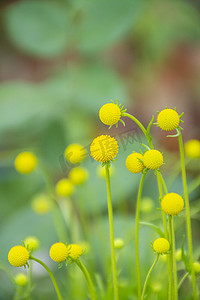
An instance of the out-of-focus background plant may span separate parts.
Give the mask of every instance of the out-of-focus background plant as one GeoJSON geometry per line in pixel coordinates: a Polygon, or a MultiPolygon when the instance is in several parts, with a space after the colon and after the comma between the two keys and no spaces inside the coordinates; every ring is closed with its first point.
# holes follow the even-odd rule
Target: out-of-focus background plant
{"type": "MultiPolygon", "coordinates": [[[[177,107],[179,113],[184,112],[184,140],[199,138],[200,56],[200,34],[199,5],[198,1],[130,0],[107,0],[95,1],[69,0],[57,1],[21,0],[19,1],[1,1],[0,54],[0,242],[0,265],[7,268],[14,274],[16,270],[8,266],[7,255],[9,249],[31,235],[36,236],[40,242],[38,254],[53,270],[62,286],[67,299],[87,299],[87,287],[80,272],[72,265],[60,270],[50,260],[48,253],[51,244],[59,240],[52,218],[51,210],[45,214],[38,214],[31,208],[32,199],[39,194],[47,192],[45,182],[40,170],[26,176],[20,176],[14,168],[14,159],[19,152],[29,150],[34,152],[47,170],[54,183],[68,175],[70,167],[64,159],[63,153],[66,146],[72,143],[81,143],[87,150],[92,139],[100,134],[108,134],[108,128],[101,123],[98,117],[99,108],[105,103],[117,99],[147,126],[153,114],[167,106],[171,108],[177,107]]],[[[71,240],[66,242],[85,242],[89,249],[85,256],[85,260],[100,291],[102,285],[106,286],[108,271],[110,267],[109,254],[109,236],[107,214],[105,180],[99,177],[98,164],[91,160],[88,153],[87,159],[81,164],[89,171],[89,177],[85,185],[77,187],[72,197],[67,203],[68,232],[71,240]]],[[[142,138],[139,129],[127,120],[125,129],[121,123],[118,129],[112,128],[109,133],[118,137],[120,148],[119,155],[112,177],[112,189],[115,218],[115,236],[123,238],[126,246],[121,250],[118,267],[121,271],[119,278],[121,299],[133,299],[136,288],[134,261],[134,214],[139,175],[130,174],[125,167],[125,160],[128,154],[140,148],[139,142],[142,138]]],[[[178,143],[173,139],[166,138],[155,126],[152,132],[157,144],[164,153],[165,160],[164,173],[176,175],[172,183],[172,175],[167,179],[173,191],[182,193],[182,183],[176,167],[178,143]]],[[[54,291],[46,274],[40,267],[34,266],[34,282],[33,299],[55,299],[54,291]]],[[[141,252],[144,278],[154,256],[149,243],[158,236],[154,229],[144,226],[141,229],[141,252]]],[[[152,197],[146,213],[144,206],[145,221],[156,221],[158,194],[154,176],[149,176],[144,188],[144,196],[152,197]]],[[[3,271],[0,271],[0,300],[12,299],[15,287],[3,271]]],[[[192,219],[195,259],[200,258],[199,231],[200,220],[196,216],[192,219]]],[[[160,272],[158,277],[155,273],[151,281],[152,290],[162,300],[166,292],[160,272]]],[[[197,163],[192,160],[188,165],[188,181],[192,182],[198,172],[197,163]]],[[[179,227],[177,231],[177,246],[181,247],[184,227],[179,227]]],[[[191,200],[194,206],[198,206],[199,193],[195,190],[191,194],[191,200]]],[[[182,289],[182,299],[189,299],[187,287],[188,281],[182,289]]],[[[165,262],[159,262],[161,268],[166,269],[165,262]]]]}

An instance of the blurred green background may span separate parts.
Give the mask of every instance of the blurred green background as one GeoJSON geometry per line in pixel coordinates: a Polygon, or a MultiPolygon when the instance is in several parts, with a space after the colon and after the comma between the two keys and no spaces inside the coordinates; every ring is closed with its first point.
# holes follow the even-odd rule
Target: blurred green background
{"type": "MultiPolygon", "coordinates": [[[[142,134],[139,139],[129,139],[131,133],[136,133],[136,126],[127,119],[125,129],[121,123],[118,129],[113,128],[110,130],[99,121],[98,112],[101,106],[111,100],[118,100],[146,126],[156,112],[167,106],[171,108],[177,106],[179,114],[184,111],[184,140],[199,138],[200,54],[200,34],[199,5],[198,1],[130,0],[86,0],[27,0],[21,1],[1,1],[0,54],[0,245],[0,265],[5,266],[14,274],[19,271],[8,265],[7,256],[8,250],[29,235],[35,235],[40,241],[40,248],[36,256],[44,260],[53,271],[66,299],[88,299],[87,287],[83,277],[74,264],[58,271],[57,265],[50,260],[48,253],[50,245],[58,240],[51,213],[40,216],[31,209],[31,199],[37,194],[46,190],[45,182],[40,170],[26,176],[19,175],[14,168],[14,160],[19,151],[32,150],[43,163],[54,183],[69,173],[63,157],[64,149],[71,143],[80,143],[87,148],[93,138],[100,134],[111,134],[118,138],[120,149],[111,183],[114,207],[115,236],[125,239],[125,248],[121,250],[118,265],[119,271],[120,299],[128,300],[135,299],[136,283],[134,252],[134,216],[136,196],[140,175],[134,175],[128,172],[125,166],[126,157],[133,151],[141,149],[142,134]]],[[[105,181],[97,175],[97,163],[88,158],[81,164],[89,170],[89,178],[85,185],[77,188],[72,198],[68,201],[70,220],[68,225],[69,243],[84,241],[90,243],[90,249],[83,259],[90,271],[100,293],[110,280],[110,254],[105,181]],[[78,220],[74,225],[73,218],[78,220]]],[[[178,158],[178,145],[176,139],[168,139],[155,125],[152,131],[155,144],[164,152],[165,164],[162,169],[169,183],[172,173],[176,172],[174,165],[178,158]]],[[[38,265],[34,265],[34,288],[31,299],[57,299],[48,275],[38,265]]],[[[144,226],[141,229],[141,255],[143,280],[155,256],[149,244],[159,235],[154,229],[144,226]]],[[[164,299],[167,291],[165,262],[160,262],[152,276],[148,299],[164,299]]],[[[15,287],[3,271],[0,271],[0,300],[13,299],[15,287]]],[[[155,176],[148,174],[144,189],[144,195],[152,198],[157,208],[158,204],[158,195],[155,176]]],[[[196,217],[192,220],[195,250],[195,259],[199,259],[199,230],[200,220],[196,217]]],[[[142,217],[144,221],[154,222],[162,228],[159,210],[155,210],[142,217]]],[[[177,246],[180,247],[185,228],[178,225],[184,223],[184,214],[177,222],[177,246]]],[[[191,162],[188,166],[188,180],[192,181],[198,173],[196,162],[191,162]]],[[[183,193],[181,179],[178,175],[171,187],[171,191],[183,193]]],[[[182,288],[181,299],[191,299],[189,280],[182,288]]],[[[199,205],[199,193],[195,191],[190,195],[195,207],[199,205]]],[[[99,299],[110,299],[109,294],[99,299]]]]}

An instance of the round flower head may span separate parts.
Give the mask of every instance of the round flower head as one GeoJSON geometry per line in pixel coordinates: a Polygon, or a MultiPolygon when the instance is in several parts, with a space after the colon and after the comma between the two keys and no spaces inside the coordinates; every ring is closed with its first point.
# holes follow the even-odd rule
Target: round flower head
{"type": "Polygon", "coordinates": [[[25,265],[28,261],[29,257],[29,253],[27,249],[23,246],[19,245],[11,248],[8,254],[8,260],[10,264],[16,267],[21,267],[25,265]]]}
{"type": "Polygon", "coordinates": [[[124,240],[120,238],[116,238],[114,241],[114,245],[115,249],[121,250],[119,249],[122,249],[124,246],[124,240]]]}
{"type": "Polygon", "coordinates": [[[43,194],[40,194],[33,198],[33,199],[31,203],[32,208],[35,212],[39,214],[43,214],[47,213],[50,209],[50,201],[48,196],[43,194]]]}
{"type": "Polygon", "coordinates": [[[75,164],[79,163],[84,160],[85,156],[86,156],[86,152],[83,146],[79,144],[70,144],[65,150],[65,157],[70,163],[75,164]]]}
{"type": "Polygon", "coordinates": [[[179,194],[175,193],[169,193],[165,195],[161,201],[161,206],[163,210],[166,214],[174,216],[174,215],[178,215],[183,209],[184,205],[184,201],[182,197],[179,194]]]}
{"type": "Polygon", "coordinates": [[[69,258],[67,259],[71,260],[69,259],[75,260],[79,258],[83,253],[83,249],[80,245],[76,244],[70,244],[69,246],[68,244],[69,258]]]}
{"type": "Polygon", "coordinates": [[[195,273],[198,274],[200,273],[200,263],[197,261],[193,263],[193,268],[195,273]]]}
{"type": "Polygon", "coordinates": [[[74,189],[74,187],[71,182],[67,179],[62,179],[58,181],[56,185],[56,191],[59,196],[61,196],[65,197],[69,196],[73,193],[74,189]]]}
{"type": "Polygon", "coordinates": [[[75,168],[74,168],[70,171],[69,176],[70,181],[75,185],[80,185],[82,184],[87,180],[88,176],[88,172],[85,168],[77,167],[75,168]]]}
{"type": "MultiPolygon", "coordinates": [[[[97,174],[100,178],[105,179],[106,177],[106,170],[105,166],[99,165],[98,164],[97,170],[97,174]]],[[[114,167],[112,164],[109,169],[110,175],[110,177],[112,177],[115,171],[114,167]]]]}
{"type": "Polygon", "coordinates": [[[113,126],[111,125],[117,124],[120,119],[121,115],[121,111],[118,105],[117,105],[113,103],[108,103],[104,105],[103,105],[100,110],[99,113],[100,120],[106,125],[113,126]]]}
{"type": "Polygon", "coordinates": [[[50,256],[52,260],[56,262],[60,262],[65,261],[68,255],[68,249],[66,245],[63,243],[60,242],[53,244],[50,249],[50,256]]]}
{"type": "Polygon", "coordinates": [[[96,160],[100,162],[108,162],[113,159],[114,159],[118,152],[118,144],[115,138],[112,137],[108,135],[101,135],[94,139],[90,146],[91,156],[96,160]]]}
{"type": "Polygon", "coordinates": [[[141,212],[146,213],[150,213],[152,210],[154,206],[154,204],[153,200],[149,197],[143,197],[141,201],[141,207],[140,205],[141,212]]]}
{"type": "Polygon", "coordinates": [[[34,236],[31,236],[27,237],[24,241],[24,243],[26,247],[29,251],[34,251],[38,248],[39,244],[39,240],[35,237],[34,236]]]}
{"type": "Polygon", "coordinates": [[[153,248],[156,253],[161,254],[165,254],[169,251],[170,247],[170,245],[167,239],[163,238],[159,238],[155,240],[153,244],[153,248]]]}
{"type": "Polygon", "coordinates": [[[188,157],[196,159],[196,158],[200,158],[200,141],[198,140],[192,139],[194,140],[190,140],[186,142],[184,146],[185,150],[186,157],[187,155],[188,157]]]}
{"type": "Polygon", "coordinates": [[[157,150],[151,149],[153,150],[150,150],[146,151],[143,157],[143,162],[146,168],[154,170],[157,170],[163,163],[163,156],[161,152],[157,150]]]}
{"type": "Polygon", "coordinates": [[[178,113],[174,110],[172,109],[168,109],[168,108],[163,110],[158,114],[157,121],[158,125],[162,130],[166,131],[170,131],[176,129],[178,127],[180,120],[178,113]]]}
{"type": "Polygon", "coordinates": [[[15,160],[15,167],[18,172],[22,174],[28,174],[32,172],[35,168],[37,164],[37,159],[35,155],[31,152],[23,152],[19,154],[18,155],[15,160]]]}
{"type": "Polygon", "coordinates": [[[143,155],[139,153],[133,152],[135,153],[132,153],[127,157],[126,162],[126,166],[128,170],[132,173],[139,173],[143,171],[144,167],[144,164],[139,160],[143,160],[143,155]]]}
{"type": "Polygon", "coordinates": [[[28,281],[28,278],[26,274],[22,273],[18,273],[15,277],[15,280],[16,284],[22,287],[27,285],[28,281]]]}

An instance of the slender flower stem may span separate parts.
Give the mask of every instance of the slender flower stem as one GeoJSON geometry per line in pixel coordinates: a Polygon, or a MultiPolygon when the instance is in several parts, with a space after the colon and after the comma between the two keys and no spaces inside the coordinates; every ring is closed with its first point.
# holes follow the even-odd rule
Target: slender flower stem
{"type": "Polygon", "coordinates": [[[90,276],[89,273],[86,268],[80,260],[79,259],[75,261],[76,263],[83,273],[88,284],[89,289],[91,298],[92,300],[96,300],[96,295],[94,286],[90,276]]]}
{"type": "Polygon", "coordinates": [[[143,186],[145,177],[147,173],[147,171],[145,171],[143,172],[138,191],[137,201],[136,210],[135,228],[135,243],[136,261],[137,279],[138,295],[138,299],[141,299],[141,275],[140,266],[139,249],[139,225],[140,209],[141,199],[143,186]]]}
{"type": "Polygon", "coordinates": [[[184,191],[184,195],[186,208],[186,217],[187,231],[188,243],[189,249],[190,263],[192,282],[193,290],[193,294],[194,300],[197,300],[197,295],[195,277],[195,273],[193,267],[193,256],[192,237],[191,223],[190,214],[190,208],[188,192],[187,183],[186,173],[185,164],[184,152],[183,143],[181,132],[180,133],[178,137],[179,141],[179,146],[181,162],[182,174],[182,178],[184,191]]]}
{"type": "Polygon", "coordinates": [[[30,261],[29,264],[28,279],[27,295],[27,300],[31,300],[32,283],[32,261],[30,261]]]}
{"type": "Polygon", "coordinates": [[[114,291],[114,296],[115,300],[118,300],[119,298],[118,294],[117,275],[116,261],[114,243],[114,234],[113,217],[113,213],[111,195],[110,180],[109,167],[109,163],[107,163],[105,167],[106,169],[106,174],[107,192],[108,210],[109,221],[110,231],[110,240],[111,252],[112,270],[113,279],[114,291]]]}
{"type": "Polygon", "coordinates": [[[190,273],[188,272],[185,274],[184,275],[180,281],[178,285],[178,289],[180,289],[181,286],[184,281],[188,276],[190,273]]]}
{"type": "Polygon", "coordinates": [[[58,299],[61,300],[62,300],[62,297],[56,281],[52,273],[48,267],[47,267],[45,263],[44,263],[40,260],[39,259],[34,257],[31,254],[29,258],[29,259],[33,260],[37,262],[43,266],[45,268],[49,275],[52,281],[56,291],[58,299]]]}
{"type": "Polygon", "coordinates": [[[169,226],[171,234],[170,233],[171,241],[171,257],[172,261],[173,279],[173,292],[174,298],[172,299],[176,300],[178,299],[178,295],[177,280],[176,262],[175,251],[175,240],[174,227],[173,216],[169,216],[169,226]]]}
{"type": "Polygon", "coordinates": [[[154,268],[159,258],[159,254],[158,253],[150,269],[149,270],[149,271],[145,280],[145,281],[142,294],[141,299],[142,300],[144,300],[145,294],[146,289],[148,281],[152,271],[154,268]]]}

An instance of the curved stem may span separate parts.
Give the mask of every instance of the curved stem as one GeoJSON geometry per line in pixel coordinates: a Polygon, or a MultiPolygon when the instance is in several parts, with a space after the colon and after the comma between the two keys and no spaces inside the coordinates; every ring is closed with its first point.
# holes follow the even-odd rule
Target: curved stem
{"type": "Polygon", "coordinates": [[[89,273],[86,268],[80,260],[79,259],[75,261],[76,263],[79,267],[83,273],[85,277],[88,284],[89,289],[91,298],[92,300],[96,300],[96,296],[94,286],[90,276],[89,273]]]}
{"type": "Polygon", "coordinates": [[[188,272],[185,274],[184,275],[180,281],[178,285],[178,289],[180,289],[181,286],[184,281],[188,276],[190,273],[188,272]]]}
{"type": "Polygon", "coordinates": [[[192,282],[193,290],[193,294],[194,300],[197,300],[196,284],[195,279],[195,273],[193,267],[193,255],[192,236],[191,224],[190,213],[190,208],[188,192],[187,183],[186,173],[185,164],[184,152],[183,143],[181,132],[180,133],[178,137],[179,141],[179,146],[181,162],[182,173],[182,177],[184,192],[185,201],[186,209],[186,217],[187,231],[188,243],[189,249],[190,263],[192,282]]]}
{"type": "Polygon", "coordinates": [[[169,216],[169,225],[171,233],[170,235],[171,237],[171,256],[172,262],[173,278],[173,292],[174,298],[172,299],[176,300],[178,299],[178,295],[177,282],[177,276],[176,265],[175,248],[175,240],[174,227],[173,216],[169,216]]]}
{"type": "Polygon", "coordinates": [[[144,300],[145,293],[148,281],[152,271],[154,268],[159,258],[159,254],[158,253],[150,269],[149,270],[149,271],[145,280],[145,281],[142,293],[141,300],[144,300]]]}
{"type": "Polygon", "coordinates": [[[111,252],[112,270],[113,279],[114,291],[114,296],[115,300],[118,300],[119,298],[118,294],[117,275],[116,260],[115,256],[114,239],[114,234],[113,217],[113,213],[111,196],[110,179],[109,168],[109,164],[107,163],[105,167],[106,169],[106,174],[107,192],[108,210],[109,223],[110,229],[110,240],[111,252]]]}
{"type": "Polygon", "coordinates": [[[49,275],[52,281],[56,291],[58,299],[61,300],[62,300],[62,297],[56,281],[52,273],[48,267],[47,267],[45,263],[44,263],[40,260],[36,258],[31,255],[30,255],[29,259],[31,259],[37,262],[43,266],[45,268],[49,275]]]}
{"type": "Polygon", "coordinates": [[[143,186],[145,177],[147,173],[147,171],[144,171],[144,172],[141,179],[138,191],[137,201],[136,210],[135,228],[135,244],[136,260],[137,278],[138,295],[138,299],[142,298],[141,297],[141,275],[140,266],[139,249],[139,225],[140,209],[141,199],[143,186]]]}

